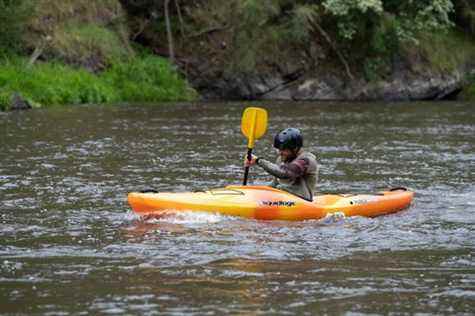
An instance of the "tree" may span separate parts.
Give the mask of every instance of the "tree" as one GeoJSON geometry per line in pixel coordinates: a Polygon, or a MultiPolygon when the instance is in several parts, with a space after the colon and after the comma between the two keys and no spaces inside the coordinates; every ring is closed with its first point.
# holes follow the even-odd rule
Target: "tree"
{"type": "Polygon", "coordinates": [[[171,19],[172,14],[176,13],[180,21],[180,30],[182,35],[184,34],[181,13],[181,7],[178,0],[174,0],[174,6],[170,6],[170,0],[120,0],[122,4],[130,14],[139,18],[140,22],[138,28],[135,32],[134,38],[137,38],[150,24],[151,21],[159,22],[164,21],[167,40],[169,58],[173,64],[175,57],[173,29],[171,19]]]}
{"type": "Polygon", "coordinates": [[[455,9],[455,23],[459,26],[465,31],[475,36],[475,2],[468,0],[453,0],[455,9]]]}
{"type": "Polygon", "coordinates": [[[0,51],[17,51],[21,49],[22,45],[22,35],[26,27],[26,23],[32,11],[33,3],[29,0],[0,0],[0,51]]]}
{"type": "Polygon", "coordinates": [[[167,36],[168,42],[169,56],[171,60],[171,63],[174,63],[174,53],[173,36],[171,27],[170,23],[169,10],[169,4],[170,0],[165,0],[164,3],[164,7],[166,26],[167,36]]]}

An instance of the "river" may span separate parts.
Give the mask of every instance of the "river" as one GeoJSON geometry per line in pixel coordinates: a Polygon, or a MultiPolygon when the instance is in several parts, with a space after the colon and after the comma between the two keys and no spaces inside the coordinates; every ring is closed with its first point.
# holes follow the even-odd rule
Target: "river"
{"type": "MultiPolygon", "coordinates": [[[[299,222],[269,222],[202,214],[174,216],[159,220],[142,221],[132,213],[126,201],[127,192],[150,188],[162,191],[193,191],[241,183],[243,174],[242,160],[246,150],[246,141],[240,132],[241,114],[247,103],[228,103],[164,104],[153,106],[84,106],[44,109],[0,114],[0,314],[86,315],[91,314],[182,315],[260,314],[265,315],[372,314],[474,314],[475,308],[475,110],[474,104],[451,102],[391,103],[298,103],[270,102],[250,104],[265,107],[269,113],[269,130],[256,144],[255,153],[273,158],[272,137],[281,128],[295,126],[303,129],[306,148],[318,155],[321,166],[318,192],[365,193],[402,185],[416,191],[415,199],[410,208],[396,214],[372,218],[336,218],[299,222]]],[[[270,181],[262,170],[252,168],[249,182],[261,184],[270,181]]]]}

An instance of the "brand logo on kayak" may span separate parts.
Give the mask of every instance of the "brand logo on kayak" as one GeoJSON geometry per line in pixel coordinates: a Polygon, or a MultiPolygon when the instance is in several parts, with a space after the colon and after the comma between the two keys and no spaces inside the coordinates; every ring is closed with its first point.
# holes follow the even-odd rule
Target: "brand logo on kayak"
{"type": "Polygon", "coordinates": [[[375,197],[366,197],[364,198],[356,198],[350,201],[350,204],[366,204],[377,201],[379,199],[375,197]]]}
{"type": "Polygon", "coordinates": [[[263,205],[270,206],[281,206],[290,207],[295,206],[295,201],[261,201],[262,206],[263,205]]]}

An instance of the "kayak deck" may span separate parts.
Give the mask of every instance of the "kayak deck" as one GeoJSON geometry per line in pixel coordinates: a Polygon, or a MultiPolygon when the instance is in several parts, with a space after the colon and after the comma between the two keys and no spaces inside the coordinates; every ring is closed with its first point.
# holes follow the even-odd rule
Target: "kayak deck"
{"type": "Polygon", "coordinates": [[[319,219],[333,213],[340,212],[347,216],[360,216],[373,217],[399,211],[408,207],[412,201],[414,193],[403,188],[394,189],[373,194],[328,194],[316,196],[313,202],[308,201],[284,191],[265,186],[226,186],[228,187],[201,192],[169,193],[143,193],[133,192],[128,194],[128,201],[134,212],[141,216],[156,217],[175,212],[192,211],[214,213],[219,213],[225,215],[266,220],[298,220],[319,219]]]}

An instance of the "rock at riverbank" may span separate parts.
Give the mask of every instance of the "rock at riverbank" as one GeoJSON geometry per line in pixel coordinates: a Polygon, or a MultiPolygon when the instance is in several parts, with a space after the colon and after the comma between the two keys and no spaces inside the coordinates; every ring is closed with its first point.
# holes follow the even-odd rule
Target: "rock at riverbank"
{"type": "Polygon", "coordinates": [[[32,109],[32,106],[29,101],[25,99],[17,92],[12,95],[11,102],[9,109],[13,111],[23,110],[27,110],[32,109]]]}
{"type": "Polygon", "coordinates": [[[356,79],[351,82],[343,75],[324,75],[320,76],[301,73],[288,80],[289,76],[279,74],[241,75],[221,77],[215,77],[191,76],[190,81],[202,94],[205,99],[265,100],[367,100],[401,101],[406,100],[440,100],[454,98],[464,88],[464,74],[458,70],[450,74],[430,74],[423,76],[416,76],[407,72],[396,73],[390,79],[373,82],[369,82],[363,79],[356,79]]]}

